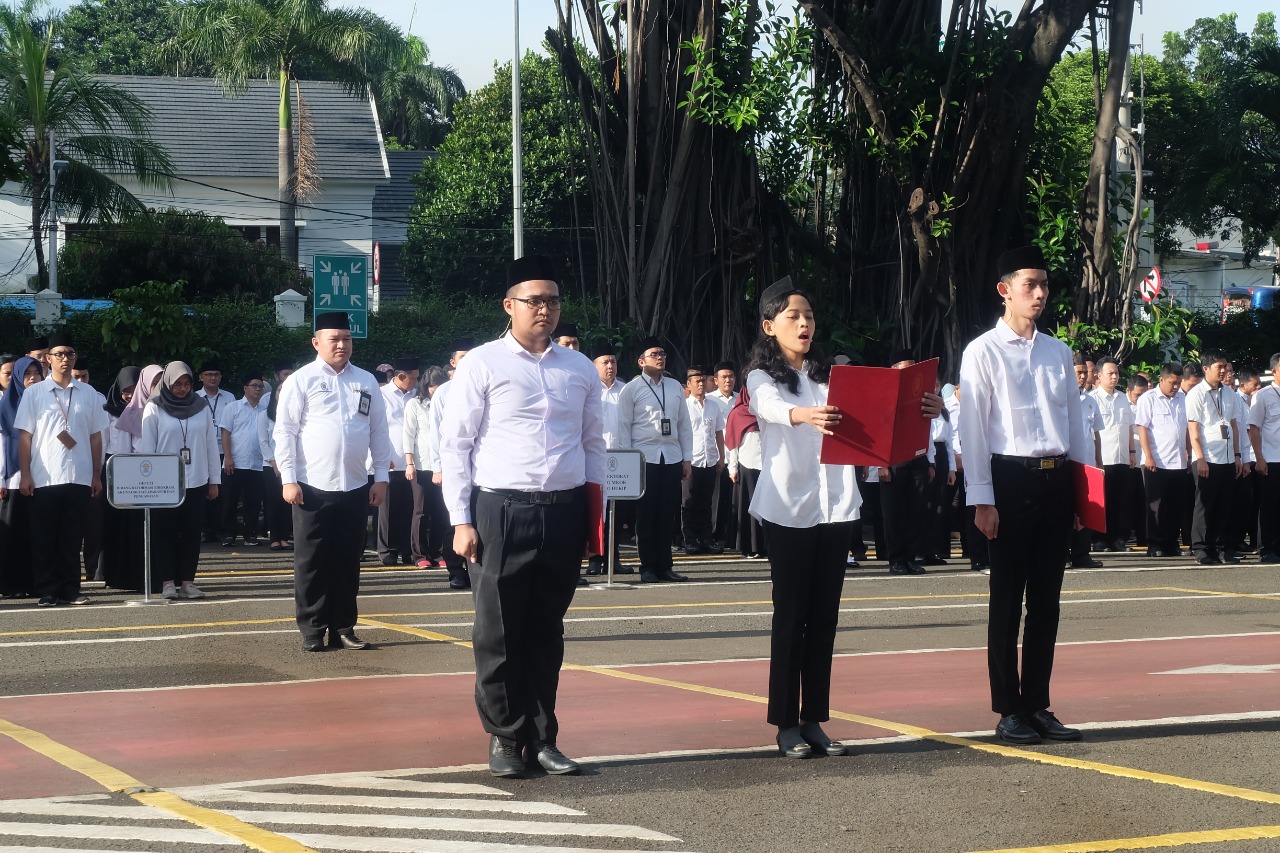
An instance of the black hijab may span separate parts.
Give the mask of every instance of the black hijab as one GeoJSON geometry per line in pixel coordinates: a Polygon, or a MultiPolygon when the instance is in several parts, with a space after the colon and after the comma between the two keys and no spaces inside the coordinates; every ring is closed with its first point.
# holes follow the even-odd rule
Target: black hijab
{"type": "Polygon", "coordinates": [[[136,388],[140,375],[140,369],[135,366],[124,366],[118,373],[106,396],[106,402],[103,409],[115,418],[119,418],[123,413],[128,402],[122,398],[123,392],[130,388],[136,388]]]}
{"type": "Polygon", "coordinates": [[[197,414],[207,406],[207,399],[196,394],[194,376],[190,367],[184,362],[174,361],[167,364],[163,372],[158,392],[151,398],[153,402],[169,415],[180,420],[185,420],[197,414]],[[184,376],[192,379],[192,390],[184,397],[178,397],[172,391],[172,385],[184,376]]]}

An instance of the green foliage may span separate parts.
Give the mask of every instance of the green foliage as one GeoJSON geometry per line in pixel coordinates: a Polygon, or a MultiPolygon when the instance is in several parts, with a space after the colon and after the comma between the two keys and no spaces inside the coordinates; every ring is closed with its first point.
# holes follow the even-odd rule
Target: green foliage
{"type": "Polygon", "coordinates": [[[191,324],[187,315],[182,282],[167,283],[155,281],[147,281],[135,286],[120,289],[112,293],[113,306],[103,312],[101,331],[105,351],[123,363],[153,363],[173,358],[173,354],[187,352],[191,338],[191,324]]]}
{"type": "MultiPolygon", "coordinates": [[[[402,260],[407,270],[423,291],[441,294],[477,294],[495,298],[505,291],[504,268],[511,256],[512,215],[510,65],[498,68],[493,82],[467,95],[455,108],[453,129],[415,180],[419,188],[402,260]]],[[[521,63],[523,146],[525,254],[542,253],[554,258],[567,273],[560,286],[566,297],[578,291],[584,280],[595,278],[594,242],[574,229],[591,234],[591,207],[576,107],[567,95],[555,60],[528,52],[521,63]],[[583,265],[578,265],[579,251],[584,252],[583,265]]]]}
{"type": "Polygon", "coordinates": [[[222,296],[238,299],[244,297],[270,302],[271,297],[288,289],[309,293],[307,278],[296,267],[280,257],[278,251],[263,244],[246,240],[241,232],[227,226],[221,219],[202,213],[169,209],[126,217],[117,223],[92,226],[73,233],[59,254],[59,289],[70,297],[105,297],[116,289],[151,281],[185,281],[187,295],[198,302],[222,296]]]}
{"type": "Polygon", "coordinates": [[[1067,343],[1073,350],[1094,356],[1111,355],[1117,357],[1128,372],[1139,370],[1147,372],[1158,371],[1162,364],[1170,362],[1182,363],[1197,358],[1203,345],[1201,335],[1204,324],[1202,316],[1179,304],[1157,300],[1135,316],[1127,333],[1122,334],[1120,330],[1076,322],[1059,325],[1052,330],[1053,336],[1067,343]]]}
{"type": "Polygon", "coordinates": [[[454,68],[433,65],[426,43],[416,36],[410,35],[405,38],[403,48],[384,65],[373,77],[372,87],[381,126],[391,148],[435,148],[447,134],[453,107],[465,94],[465,88],[454,68]]]}
{"type": "MultiPolygon", "coordinates": [[[[74,60],[83,70],[98,74],[162,75],[175,73],[174,66],[160,63],[155,47],[177,34],[169,0],[83,0],[67,9],[54,24],[56,56],[74,60]]],[[[192,76],[207,76],[210,72],[206,66],[188,69],[192,76]]]]}

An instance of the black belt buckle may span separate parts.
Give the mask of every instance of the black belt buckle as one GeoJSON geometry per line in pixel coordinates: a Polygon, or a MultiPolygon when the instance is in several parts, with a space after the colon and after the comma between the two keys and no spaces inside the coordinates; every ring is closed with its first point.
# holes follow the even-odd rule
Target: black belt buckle
{"type": "Polygon", "coordinates": [[[528,494],[529,502],[535,505],[550,505],[556,503],[558,493],[552,492],[533,492],[528,494]]]}

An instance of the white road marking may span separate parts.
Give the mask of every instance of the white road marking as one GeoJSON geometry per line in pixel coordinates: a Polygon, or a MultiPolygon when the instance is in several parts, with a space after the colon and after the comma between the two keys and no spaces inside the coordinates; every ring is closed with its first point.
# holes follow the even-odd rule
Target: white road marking
{"type": "Polygon", "coordinates": [[[461,798],[422,798],[378,796],[306,794],[250,791],[242,788],[232,789],[214,785],[197,788],[182,788],[174,791],[182,798],[207,803],[234,803],[270,805],[399,809],[422,810],[446,810],[582,816],[584,812],[545,802],[502,801],[461,798]]]}
{"type": "Polygon", "coordinates": [[[451,818],[353,813],[281,812],[246,810],[229,810],[225,812],[251,825],[304,825],[379,829],[501,834],[567,836],[597,836],[667,842],[680,842],[678,838],[642,827],[617,824],[572,823],[560,821],[539,821],[490,819],[469,817],[451,818]]]}
{"type": "Polygon", "coordinates": [[[0,835],[46,838],[68,838],[110,840],[127,840],[177,844],[228,845],[227,836],[203,829],[170,829],[158,827],[116,826],[93,824],[47,824],[23,822],[0,822],[0,835]]]}
{"type": "Polygon", "coordinates": [[[369,773],[326,774],[328,775],[308,778],[307,784],[319,786],[348,789],[353,788],[396,791],[408,793],[508,797],[514,796],[509,792],[487,786],[474,784],[427,782],[397,777],[410,774],[369,773]]]}
{"type": "Polygon", "coordinates": [[[1213,674],[1266,674],[1280,672],[1280,664],[1246,665],[1224,664],[1212,664],[1182,669],[1152,673],[1154,675],[1190,675],[1213,674]]]}
{"type": "Polygon", "coordinates": [[[452,840],[408,839],[311,834],[285,834],[290,838],[311,848],[339,850],[348,853],[643,853],[635,850],[620,850],[616,848],[594,848],[547,846],[452,840]]]}

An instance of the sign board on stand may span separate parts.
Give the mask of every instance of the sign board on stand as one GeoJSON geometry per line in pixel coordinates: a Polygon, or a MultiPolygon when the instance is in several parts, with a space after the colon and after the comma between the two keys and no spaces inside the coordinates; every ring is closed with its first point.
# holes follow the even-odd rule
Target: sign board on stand
{"type": "Polygon", "coordinates": [[[616,540],[614,502],[621,500],[637,500],[644,495],[646,486],[645,477],[646,471],[645,458],[640,450],[610,450],[606,451],[605,481],[602,485],[602,497],[608,508],[608,534],[605,544],[606,550],[607,579],[605,583],[592,585],[592,589],[632,589],[633,584],[617,583],[613,581],[616,551],[616,540]]]}
{"type": "Polygon", "coordinates": [[[369,298],[369,258],[364,255],[314,255],[313,260],[313,330],[315,315],[332,312],[343,312],[348,314],[353,338],[367,339],[369,298]]]}
{"type": "Polygon", "coordinates": [[[123,509],[143,509],[144,516],[144,598],[127,602],[132,605],[168,604],[165,598],[151,598],[151,510],[157,508],[173,508],[182,505],[186,497],[185,467],[178,454],[115,454],[107,459],[105,476],[107,499],[113,507],[123,509]]]}

